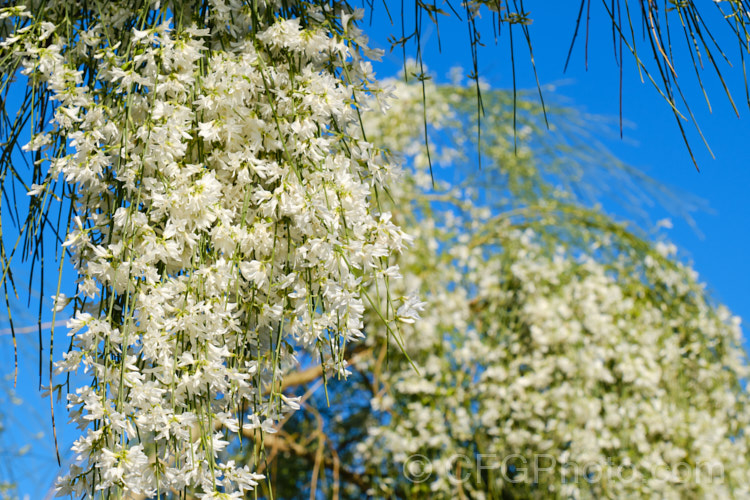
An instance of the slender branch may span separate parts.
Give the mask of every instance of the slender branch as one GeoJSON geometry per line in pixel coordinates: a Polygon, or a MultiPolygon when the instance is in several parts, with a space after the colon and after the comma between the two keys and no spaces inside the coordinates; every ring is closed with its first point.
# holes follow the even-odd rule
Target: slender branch
{"type": "MultiPolygon", "coordinates": [[[[281,385],[282,390],[293,387],[306,384],[318,379],[323,375],[323,368],[320,364],[295,373],[289,374],[285,376],[281,385]]],[[[351,351],[347,361],[350,364],[355,364],[372,354],[373,348],[369,347],[360,346],[351,351]]]]}
{"type": "MultiPolygon", "coordinates": [[[[262,438],[263,445],[267,448],[271,448],[277,451],[290,452],[314,464],[318,458],[318,451],[309,449],[301,444],[289,439],[285,439],[282,432],[275,434],[264,434],[262,438]]],[[[370,487],[370,480],[366,476],[350,470],[328,455],[323,454],[321,463],[328,469],[332,470],[337,469],[340,476],[344,481],[357,485],[363,491],[367,491],[370,487]]],[[[256,441],[261,439],[257,430],[242,430],[243,437],[256,441]]]]}

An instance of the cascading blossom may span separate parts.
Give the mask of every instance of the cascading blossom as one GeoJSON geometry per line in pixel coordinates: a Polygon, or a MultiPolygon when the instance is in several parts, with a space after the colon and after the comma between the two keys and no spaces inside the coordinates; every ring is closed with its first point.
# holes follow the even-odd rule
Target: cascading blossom
{"type": "MultiPolygon", "coordinates": [[[[521,140],[534,141],[534,120],[519,118],[519,148],[513,151],[512,108],[491,92],[483,94],[488,116],[481,135],[487,156],[481,183],[467,182],[464,189],[434,189],[421,171],[392,191],[398,222],[414,236],[415,245],[398,260],[403,279],[391,293],[419,292],[426,305],[421,320],[402,328],[406,356],[392,355],[386,366],[376,354],[362,360],[356,368],[373,376],[360,386],[342,388],[346,401],[370,398],[346,425],[334,408],[331,428],[367,437],[336,452],[355,462],[363,484],[348,489],[349,499],[366,494],[387,498],[576,498],[744,499],[750,496],[750,399],[745,384],[750,373],[738,317],[713,302],[694,270],[678,261],[674,245],[644,241],[596,208],[587,208],[563,188],[567,170],[576,174],[581,165],[541,161],[536,148],[525,147],[521,140]]],[[[379,142],[406,153],[414,164],[427,169],[425,148],[409,141],[422,126],[419,86],[393,82],[399,99],[385,117],[374,116],[370,122],[379,142]]],[[[465,118],[460,86],[431,87],[428,110],[441,110],[429,130],[436,170],[473,144],[465,127],[456,127],[453,135],[436,129],[442,124],[461,124],[465,118]]],[[[369,335],[366,341],[378,354],[387,334],[369,335]]]]}
{"type": "Polygon", "coordinates": [[[731,316],[725,307],[713,308],[691,270],[655,254],[638,263],[638,252],[625,252],[611,260],[595,258],[597,243],[582,256],[562,245],[551,252],[535,231],[514,229],[509,223],[491,246],[455,243],[443,259],[409,258],[400,262],[407,283],[421,282],[428,304],[424,319],[403,332],[410,361],[392,362],[380,378],[384,388],[371,402],[373,413],[367,425],[368,437],[356,448],[367,472],[374,477],[371,494],[415,498],[455,498],[462,495],[473,498],[746,498],[750,493],[750,443],[746,431],[750,425],[750,400],[742,384],[748,375],[747,357],[743,350],[739,318],[731,316]],[[413,483],[407,469],[415,455],[430,459],[430,476],[413,483]]]}
{"type": "Polygon", "coordinates": [[[26,77],[47,87],[55,107],[51,130],[38,132],[27,147],[50,162],[49,176],[29,194],[46,197],[60,175],[73,217],[65,243],[79,276],[74,316],[68,325],[73,347],[55,366],[58,374],[82,370],[92,378],[68,397],[70,414],[83,433],[73,447],[78,459],[59,483],[59,494],[98,496],[122,492],[148,495],[187,491],[204,498],[242,498],[263,476],[226,459],[227,435],[222,431],[270,433],[283,415],[299,407],[295,400],[279,396],[283,373],[294,367],[296,350],[315,349],[329,373],[346,375],[346,343],[362,338],[363,294],[409,241],[387,213],[379,213],[375,199],[396,172],[381,152],[365,139],[358,119],[367,95],[380,92],[366,56],[373,56],[355,23],[363,13],[298,3],[289,8],[269,2],[251,6],[217,0],[204,9],[189,2],[164,6],[151,2],[136,16],[117,2],[97,2],[99,17],[70,24],[69,13],[93,8],[52,2],[34,16],[42,20],[3,43],[21,59],[26,77]],[[197,28],[195,12],[206,12],[202,28],[197,28]]]}

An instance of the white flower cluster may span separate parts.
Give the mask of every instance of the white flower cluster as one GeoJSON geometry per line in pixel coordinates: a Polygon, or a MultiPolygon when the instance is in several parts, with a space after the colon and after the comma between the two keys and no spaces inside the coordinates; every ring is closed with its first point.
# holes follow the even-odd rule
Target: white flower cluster
{"type": "MultiPolygon", "coordinates": [[[[377,477],[374,492],[410,497],[455,498],[464,495],[474,498],[683,498],[746,498],[750,493],[750,401],[742,384],[749,373],[738,320],[721,307],[712,308],[692,271],[653,251],[641,262],[638,252],[625,250],[610,259],[598,257],[594,246],[584,253],[562,247],[550,250],[535,232],[506,226],[499,238],[481,245],[479,236],[446,245],[443,258],[411,257],[401,263],[406,282],[429,293],[426,317],[405,334],[404,344],[419,373],[407,361],[392,362],[380,378],[385,387],[372,401],[373,413],[366,440],[357,447],[367,471],[377,477]],[[417,454],[430,459],[433,473],[425,483],[409,483],[403,468],[417,454]]],[[[417,234],[418,248],[441,231],[417,234]]]]}
{"type": "MultiPolygon", "coordinates": [[[[539,160],[536,149],[519,146],[519,155],[513,153],[512,105],[488,91],[483,100],[492,110],[482,136],[490,164],[480,189],[432,191],[428,177],[418,171],[412,184],[403,181],[393,192],[399,221],[415,237],[415,247],[400,258],[403,291],[419,290],[427,304],[420,321],[401,328],[407,356],[392,355],[386,366],[371,357],[358,368],[375,374],[373,386],[362,387],[357,396],[371,397],[369,421],[361,426],[368,436],[351,454],[376,497],[421,498],[691,498],[740,499],[750,497],[750,399],[744,385],[750,372],[741,337],[740,320],[712,302],[692,269],[677,262],[674,245],[644,242],[598,210],[584,208],[563,192],[557,197],[543,184],[568,175],[539,160]]],[[[421,86],[394,82],[399,99],[387,116],[370,120],[379,141],[405,153],[417,167],[427,168],[425,149],[408,141],[421,133],[421,86]]],[[[462,89],[428,84],[428,110],[439,109],[443,124],[462,124],[467,111],[456,96],[462,89]]],[[[454,133],[430,129],[434,160],[448,150],[447,161],[457,158],[451,147],[464,152],[469,132],[460,127],[454,133]]],[[[519,100],[519,111],[530,105],[519,100]]]]}
{"type": "MultiPolygon", "coordinates": [[[[64,175],[74,218],[65,243],[80,276],[74,317],[69,324],[73,347],[56,366],[59,374],[84,369],[92,381],[69,395],[69,411],[84,433],[73,447],[79,459],[59,484],[59,493],[91,496],[121,491],[149,495],[188,490],[203,498],[241,498],[263,477],[226,459],[226,432],[274,432],[274,425],[298,404],[279,395],[282,374],[293,366],[297,349],[316,349],[330,372],[346,375],[344,353],[347,342],[362,337],[363,291],[390,267],[388,257],[401,251],[409,239],[373,201],[394,173],[380,152],[365,139],[357,116],[367,95],[379,91],[368,61],[366,40],[354,23],[360,16],[295,2],[298,16],[274,16],[276,5],[255,5],[251,12],[240,2],[210,1],[208,28],[174,28],[181,9],[156,9],[142,18],[155,22],[130,28],[127,9],[115,3],[99,2],[109,21],[87,24],[71,39],[65,25],[43,22],[12,41],[30,80],[44,82],[54,100],[53,130],[36,135],[27,149],[46,152],[51,166],[47,184],[64,175]],[[121,29],[122,44],[109,39],[112,25],[121,29]],[[69,141],[61,150],[48,147],[61,137],[69,141]]],[[[43,184],[30,194],[49,196],[43,184]]],[[[50,13],[63,2],[50,2],[50,13]]]]}

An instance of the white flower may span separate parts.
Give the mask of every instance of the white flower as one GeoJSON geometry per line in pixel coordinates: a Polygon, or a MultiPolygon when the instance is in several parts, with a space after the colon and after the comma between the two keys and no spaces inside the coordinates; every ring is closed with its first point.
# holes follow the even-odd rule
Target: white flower
{"type": "Polygon", "coordinates": [[[413,324],[416,320],[420,319],[419,313],[424,310],[427,303],[420,300],[416,292],[413,292],[410,296],[402,298],[402,304],[397,311],[396,315],[398,320],[404,323],[413,324]]]}
{"type": "Polygon", "coordinates": [[[29,196],[37,196],[45,191],[47,185],[43,184],[32,184],[31,187],[32,189],[27,192],[28,197],[29,196]]]}
{"type": "Polygon", "coordinates": [[[256,288],[260,289],[264,287],[268,281],[268,277],[265,271],[263,263],[256,260],[248,262],[242,262],[239,267],[243,277],[247,280],[255,284],[256,288]]]}

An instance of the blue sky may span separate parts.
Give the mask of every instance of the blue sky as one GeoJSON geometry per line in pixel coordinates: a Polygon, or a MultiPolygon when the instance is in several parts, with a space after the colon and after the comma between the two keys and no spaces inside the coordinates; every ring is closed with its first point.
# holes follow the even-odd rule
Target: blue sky
{"type": "MultiPolygon", "coordinates": [[[[697,85],[689,59],[684,58],[684,46],[676,44],[676,51],[683,51],[678,77],[715,155],[714,161],[689,125],[689,137],[701,171],[697,172],[684,145],[670,109],[649,83],[641,83],[634,62],[625,54],[623,89],[623,118],[632,125],[625,128],[623,141],[593,125],[593,132],[618,157],[678,191],[695,195],[707,201],[712,210],[694,213],[698,231],[673,215],[674,228],[666,234],[681,249],[684,260],[692,263],[716,299],[728,305],[734,313],[750,320],[750,297],[745,288],[750,281],[750,263],[748,259],[750,205],[746,191],[750,185],[749,150],[744,145],[750,143],[750,112],[745,104],[741,67],[721,66],[736,97],[742,118],[738,119],[725,98],[719,82],[709,71],[704,72],[713,110],[709,112],[697,85]]],[[[541,85],[555,85],[557,94],[569,98],[572,104],[591,113],[616,119],[618,112],[618,70],[613,57],[610,28],[598,3],[593,2],[588,71],[584,68],[584,37],[580,36],[566,74],[563,69],[578,9],[578,2],[545,2],[544,10],[532,4],[530,29],[541,85]]],[[[19,335],[20,364],[18,394],[24,403],[16,404],[0,390],[0,401],[7,428],[0,441],[3,449],[19,448],[31,440],[33,446],[22,459],[6,454],[0,461],[11,467],[22,489],[32,499],[43,498],[57,473],[49,421],[49,403],[38,396],[36,333],[19,335]]],[[[469,67],[470,56],[466,26],[460,22],[441,21],[442,53],[437,51],[436,33],[425,18],[425,59],[432,74],[445,75],[454,66],[469,67]]],[[[494,88],[508,88],[512,85],[507,30],[495,46],[490,28],[485,28],[482,36],[486,46],[480,50],[480,73],[494,88]]],[[[364,27],[371,35],[372,45],[386,49],[385,62],[375,65],[380,77],[394,75],[401,68],[401,52],[388,53],[388,35],[400,33],[400,26],[389,27],[381,5],[374,19],[374,28],[364,27]]],[[[515,39],[518,88],[527,89],[535,87],[526,47],[519,31],[515,39]]],[[[61,451],[68,449],[76,431],[65,426],[64,407],[56,407],[61,451]]],[[[3,375],[12,374],[12,346],[9,335],[0,335],[0,347],[3,357],[3,375]]],[[[28,312],[20,310],[17,325],[35,324],[36,313],[34,309],[28,312]]],[[[653,222],[670,214],[662,207],[649,208],[649,215],[653,222]]],[[[45,296],[52,295],[56,279],[55,271],[48,271],[45,296]]],[[[63,328],[56,332],[59,347],[68,343],[63,328]]],[[[20,282],[25,283],[26,268],[19,267],[20,282]]],[[[740,60],[735,49],[727,54],[733,60],[740,60]]],[[[2,381],[7,388],[13,385],[7,378],[2,381]]],[[[5,477],[8,471],[0,467],[0,477],[5,477]]],[[[726,46],[734,49],[737,45],[728,40],[726,46]]],[[[0,331],[8,325],[0,320],[0,331]]],[[[407,52],[413,53],[413,47],[407,45],[407,52]]]]}
{"type": "MultiPolygon", "coordinates": [[[[682,39],[674,41],[674,47],[679,81],[715,157],[711,155],[690,123],[684,124],[701,172],[694,166],[669,106],[649,82],[641,83],[635,62],[626,49],[623,68],[623,100],[624,138],[620,139],[616,124],[619,112],[619,72],[613,53],[611,27],[602,6],[592,1],[587,71],[585,66],[583,22],[567,71],[563,71],[578,12],[579,2],[543,2],[544,9],[538,3],[528,4],[533,22],[529,27],[541,86],[554,85],[556,95],[566,97],[575,107],[592,114],[610,118],[615,127],[598,130],[599,124],[592,124],[590,132],[622,160],[646,173],[678,194],[684,193],[703,199],[710,209],[694,212],[695,227],[657,204],[648,209],[652,222],[668,216],[675,225],[665,235],[681,249],[683,261],[691,262],[716,299],[725,304],[735,313],[750,320],[750,295],[746,288],[750,280],[750,263],[748,259],[750,204],[747,189],[750,184],[750,120],[750,110],[747,106],[741,65],[730,66],[722,61],[717,61],[740,112],[740,119],[734,112],[710,66],[702,74],[712,109],[708,110],[682,39]]],[[[462,23],[441,18],[440,26],[442,51],[438,52],[436,31],[425,17],[423,35],[424,59],[431,73],[442,77],[455,65],[469,69],[470,55],[467,30],[462,23]]],[[[495,45],[491,29],[484,24],[482,41],[487,45],[479,50],[480,74],[494,88],[512,88],[512,79],[507,29],[495,45]]],[[[399,49],[389,54],[388,34],[400,35],[400,24],[390,27],[382,9],[374,19],[370,33],[372,45],[387,50],[383,62],[375,66],[379,76],[390,76],[401,67],[402,54],[399,49]]],[[[524,39],[518,29],[514,35],[517,85],[519,89],[536,89],[524,39]]],[[[731,61],[740,63],[737,42],[730,37],[716,36],[731,61]]],[[[707,15],[706,20],[712,27],[724,28],[721,17],[707,15]]],[[[413,46],[407,45],[407,54],[414,54],[413,46]]],[[[641,51],[645,52],[646,42],[642,40],[641,51]]],[[[717,35],[727,30],[716,29],[717,35]]],[[[641,56],[649,64],[648,55],[641,56]]]]}

